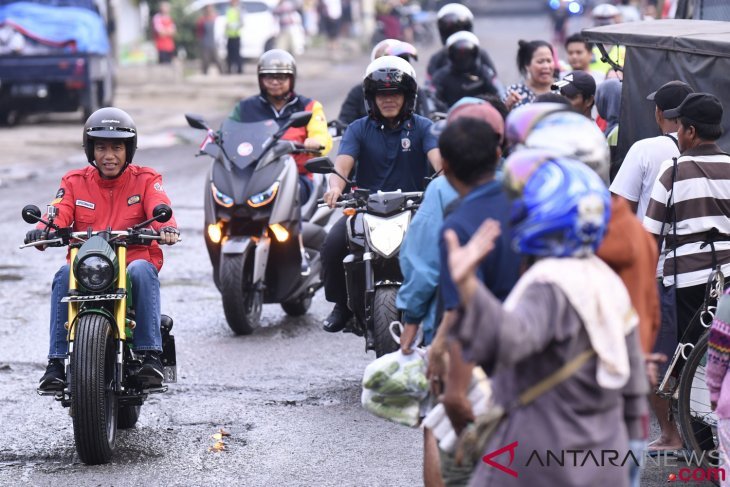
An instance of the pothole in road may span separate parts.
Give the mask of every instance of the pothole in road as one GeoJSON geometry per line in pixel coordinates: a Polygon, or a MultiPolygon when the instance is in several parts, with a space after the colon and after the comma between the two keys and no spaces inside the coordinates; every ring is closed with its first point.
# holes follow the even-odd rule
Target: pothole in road
{"type": "Polygon", "coordinates": [[[0,273],[0,282],[15,282],[20,281],[24,279],[24,277],[18,274],[6,274],[0,273]]]}

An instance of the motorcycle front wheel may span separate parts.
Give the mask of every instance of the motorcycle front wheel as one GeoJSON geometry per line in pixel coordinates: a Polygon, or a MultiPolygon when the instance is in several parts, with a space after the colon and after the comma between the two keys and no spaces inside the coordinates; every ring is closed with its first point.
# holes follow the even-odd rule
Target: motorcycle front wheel
{"type": "Polygon", "coordinates": [[[230,328],[236,335],[247,335],[252,333],[254,329],[259,327],[262,310],[263,298],[262,292],[254,289],[251,281],[253,274],[253,249],[249,249],[245,254],[222,254],[220,268],[220,287],[225,317],[230,328]]]}
{"type": "Polygon", "coordinates": [[[388,353],[394,352],[400,348],[399,344],[395,342],[390,332],[390,326],[391,322],[400,320],[400,313],[396,306],[396,298],[398,290],[398,286],[385,286],[376,288],[374,297],[373,316],[374,347],[376,354],[376,358],[388,353]]]}
{"type": "Polygon", "coordinates": [[[76,326],[71,359],[71,378],[70,387],[72,402],[72,413],[75,443],[79,456],[84,463],[91,465],[107,463],[111,460],[115,447],[117,428],[118,404],[114,389],[115,350],[111,322],[106,316],[99,314],[87,314],[80,317],[76,326]]]}

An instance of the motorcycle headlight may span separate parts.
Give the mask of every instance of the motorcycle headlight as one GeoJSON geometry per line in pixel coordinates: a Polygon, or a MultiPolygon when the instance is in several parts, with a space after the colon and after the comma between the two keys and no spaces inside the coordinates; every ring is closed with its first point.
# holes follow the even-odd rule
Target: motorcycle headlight
{"type": "Polygon", "coordinates": [[[271,203],[275,197],[278,191],[280,183],[277,181],[264,191],[254,195],[250,197],[247,201],[248,205],[254,208],[257,208],[271,203]]]}
{"type": "Polygon", "coordinates": [[[374,250],[385,258],[389,258],[400,248],[410,221],[411,212],[405,212],[390,218],[383,218],[374,216],[366,213],[364,217],[366,232],[372,249],[374,250]]]}
{"type": "Polygon", "coordinates": [[[102,291],[110,287],[114,281],[116,276],[115,270],[112,262],[104,256],[99,254],[90,254],[80,260],[77,265],[75,271],[75,276],[78,282],[85,288],[94,292],[102,291]]]}
{"type": "Polygon", "coordinates": [[[221,206],[228,208],[233,206],[234,202],[233,198],[223,193],[211,182],[211,189],[215,202],[221,206]]]}

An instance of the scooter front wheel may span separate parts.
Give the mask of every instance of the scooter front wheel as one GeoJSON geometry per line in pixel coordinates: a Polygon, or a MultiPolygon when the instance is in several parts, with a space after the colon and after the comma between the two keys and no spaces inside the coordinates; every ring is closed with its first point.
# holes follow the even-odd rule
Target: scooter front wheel
{"type": "Polygon", "coordinates": [[[254,329],[259,327],[263,301],[262,292],[253,288],[252,280],[252,265],[253,251],[249,250],[244,254],[221,254],[220,275],[220,287],[225,317],[230,328],[236,335],[247,335],[252,333],[254,329]]]}

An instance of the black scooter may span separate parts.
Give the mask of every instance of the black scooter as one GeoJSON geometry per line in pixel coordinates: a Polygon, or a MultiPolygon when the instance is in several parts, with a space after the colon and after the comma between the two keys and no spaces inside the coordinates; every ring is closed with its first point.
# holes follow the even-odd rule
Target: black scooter
{"type": "Polygon", "coordinates": [[[297,153],[314,153],[296,142],[280,140],[288,128],[306,126],[312,116],[311,112],[297,112],[280,129],[274,120],[252,123],[242,123],[227,119],[216,133],[200,116],[188,114],[186,118],[191,127],[208,131],[199,153],[210,156],[214,160],[205,183],[205,242],[213,267],[214,280],[222,296],[224,312],[230,328],[237,334],[249,334],[259,326],[263,303],[279,303],[287,314],[297,316],[307,313],[316,290],[321,287],[319,250],[326,236],[325,227],[332,212],[328,209],[318,209],[316,201],[324,194],[324,177],[314,179],[314,189],[307,202],[299,202],[297,165],[291,155],[297,153]],[[310,268],[309,275],[302,275],[302,253],[300,249],[300,233],[310,268]],[[300,205],[303,219],[300,231],[299,219],[300,205]]]}

